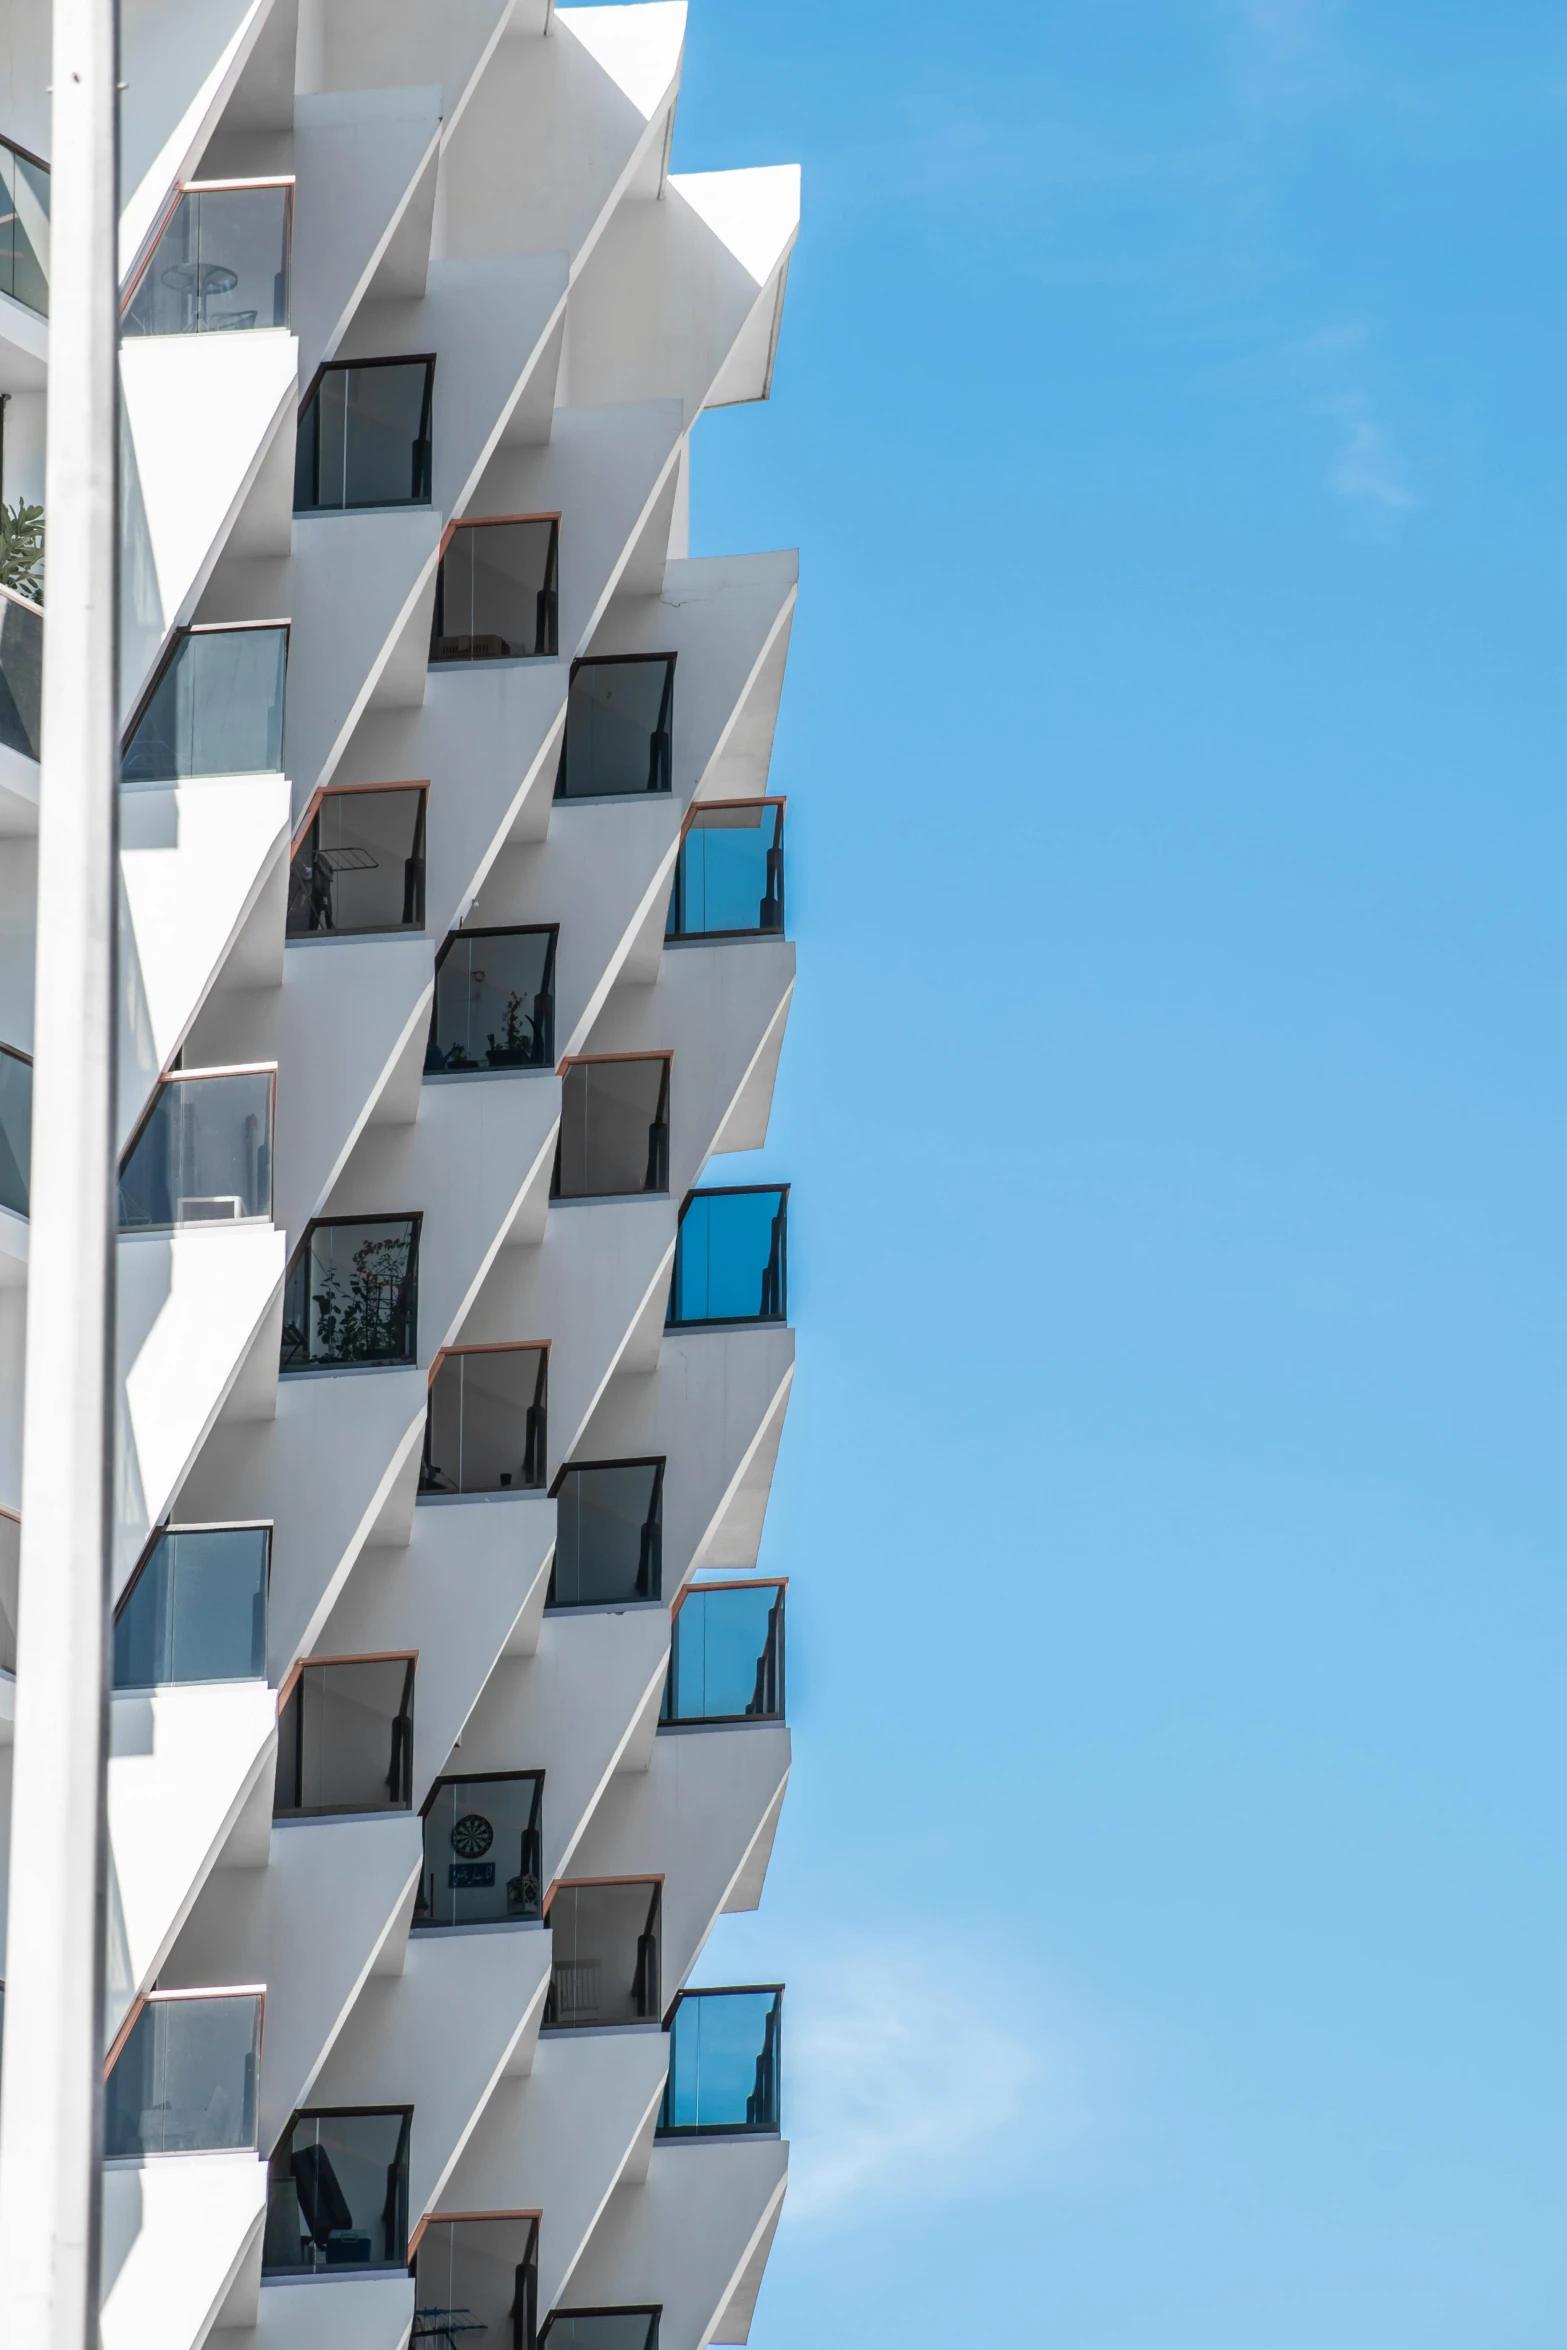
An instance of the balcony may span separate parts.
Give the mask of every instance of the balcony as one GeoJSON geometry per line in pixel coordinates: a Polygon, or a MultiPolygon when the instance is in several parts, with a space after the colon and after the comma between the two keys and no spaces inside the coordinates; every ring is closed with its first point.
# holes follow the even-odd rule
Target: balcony
{"type": "Polygon", "coordinates": [[[12,1047],[0,1045],[0,1206],[24,1218],[29,1212],[29,1183],[33,1073],[31,1058],[12,1047]]]}
{"type": "Polygon", "coordinates": [[[271,2157],[268,2168],[267,2204],[262,2253],[263,2279],[327,2272],[405,2268],[407,2262],[409,2157],[412,2109],[398,2108],[305,2111],[296,2114],[271,2157]]]}
{"type": "Polygon", "coordinates": [[[426,788],[421,785],[386,789],[347,787],[318,794],[293,853],[289,877],[286,926],[287,937],[365,935],[406,929],[421,930],[424,924],[426,788]]]}
{"type": "Polygon", "coordinates": [[[293,182],[291,180],[191,183],[183,188],[127,299],[121,318],[121,337],[161,336],[287,327],[293,182]]]}
{"type": "Polygon", "coordinates": [[[310,1660],[297,1668],[280,1711],[274,1817],[282,1818],[407,1810],[411,1808],[415,1657],[402,1654],[382,1657],[310,1660]]]}
{"type": "Polygon", "coordinates": [[[661,1596],[661,1563],[663,1457],[567,1467],[557,1484],[557,1539],[546,1604],[551,1610],[655,1601],[661,1596]]]}
{"type": "Polygon", "coordinates": [[[0,586],[0,745],[36,762],[41,756],[41,675],[44,623],[41,605],[8,587],[0,586]]]}
{"type": "Polygon", "coordinates": [[[539,2340],[543,2350],[592,2350],[658,2350],[661,2308],[646,2306],[578,2310],[562,2309],[551,2314],[539,2340]]]}
{"type": "Polygon", "coordinates": [[[537,1345],[447,1350],[438,1360],[432,1379],[419,1484],[420,1495],[455,1495],[541,1489],[545,1482],[548,1349],[537,1345]]]}
{"type": "Polygon", "coordinates": [[[297,433],[294,506],[297,514],[427,505],[431,497],[434,356],[421,356],[328,363],[319,370],[301,411],[297,433]]]}
{"type": "Polygon", "coordinates": [[[12,142],[0,138],[0,291],[41,315],[48,316],[49,304],[51,180],[49,166],[12,142]]]}
{"type": "Polygon", "coordinates": [[[109,2161],[142,2160],[156,2156],[255,2149],[257,2141],[257,2090],[263,2002],[259,1991],[248,1990],[199,1994],[152,1993],[140,2007],[108,2074],[104,2109],[104,2158],[109,2161]]]}
{"type": "Polygon", "coordinates": [[[784,1716],[784,1581],[690,1585],[677,1602],[673,1617],[670,1667],[660,1719],[666,1725],[782,1720],[784,1716]]]}
{"type": "Polygon", "coordinates": [[[530,2214],[427,2220],[418,2236],[415,2263],[415,2308],[410,2342],[430,2341],[439,2350],[454,2350],[461,2336],[488,2332],[491,2341],[483,2350],[537,2350],[537,2307],[538,2221],[530,2214]]]}
{"type": "Polygon", "coordinates": [[[548,1069],[554,1066],[554,1017],[557,926],[464,930],[450,935],[437,960],[431,1030],[425,1060],[425,1074],[465,1074],[548,1069]]]}
{"type": "Polygon", "coordinates": [[[672,787],[672,706],[675,654],[582,659],[573,664],[568,693],[567,720],[555,790],[556,799],[606,798],[669,792],[672,787]]]}
{"type": "Polygon", "coordinates": [[[271,1529],[265,1526],[168,1528],[158,1536],[119,1605],[113,1631],[113,1685],[116,1690],[143,1690],[166,1686],[265,1679],[271,1529]]]}
{"type": "Polygon", "coordinates": [[[286,622],[232,627],[201,626],[179,632],[128,733],[121,761],[121,781],[128,785],[168,784],[195,777],[281,772],[288,631],[286,622]]]}
{"type": "Polygon", "coordinates": [[[657,2134],[662,2139],[712,2135],[775,2134],[780,2130],[780,2090],[782,1986],[685,1991],[678,1996],[670,2021],[670,2065],[657,2134]]]}
{"type": "Polygon", "coordinates": [[[537,1922],[542,1916],[542,1773],[508,1773],[438,1781],[424,1812],[424,1867],[412,1921],[416,1928],[436,1929],[479,1924],[537,1922]]]}
{"type": "Polygon", "coordinates": [[[272,1219],[272,1147],[275,1068],[263,1068],[183,1074],[161,1081],[148,1115],[128,1150],[119,1181],[119,1224],[122,1231],[177,1228],[188,1224],[272,1219]]]}
{"type": "Polygon", "coordinates": [[[614,2027],[656,2021],[660,2012],[660,1921],[662,1880],[642,1879],[559,1884],[546,1913],[553,1937],[553,1958],[542,2028],[550,2030],[614,2027]]]}
{"type": "Polygon", "coordinates": [[[599,1058],[568,1063],[563,1076],[561,1118],[551,1196],[557,1200],[665,1192],[668,1188],[670,1059],[666,1054],[599,1058]]]}
{"type": "Polygon", "coordinates": [[[781,1322],[787,1318],[787,1215],[788,1185],[735,1187],[690,1193],[681,1214],[667,1321],[669,1326],[781,1322]]]}
{"type": "Polygon", "coordinates": [[[289,1269],[285,1287],[280,1368],[283,1372],[411,1363],[416,1355],[418,1249],[422,1217],[415,1215],[313,1221],[289,1269]]]}
{"type": "Polygon", "coordinates": [[[681,840],[665,935],[670,940],[730,938],[782,934],[784,926],[783,843],[784,801],[702,802],[692,812],[681,840]]]}
{"type": "Polygon", "coordinates": [[[555,657],[558,653],[558,517],[515,518],[505,517],[453,524],[447,535],[438,569],[429,658],[431,665],[451,665],[501,659],[555,657]]]}

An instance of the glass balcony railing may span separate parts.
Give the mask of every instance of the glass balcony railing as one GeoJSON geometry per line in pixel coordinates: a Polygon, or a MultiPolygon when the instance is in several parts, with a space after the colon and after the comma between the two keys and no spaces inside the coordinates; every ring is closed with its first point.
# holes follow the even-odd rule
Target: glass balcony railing
{"type": "Polygon", "coordinates": [[[411,2343],[428,2342],[437,2350],[462,2350],[462,2337],[487,2333],[490,2341],[482,2350],[537,2350],[537,2309],[538,2221],[529,2214],[446,2219],[436,2215],[427,2220],[418,2238],[411,2343]]]}
{"type": "Polygon", "coordinates": [[[432,1021],[425,1063],[426,1074],[486,1072],[553,1068],[555,977],[557,926],[530,928],[465,930],[451,934],[437,961],[432,1021]]]}
{"type": "Polygon", "coordinates": [[[568,1467],[557,1485],[557,1538],[547,1602],[552,1609],[656,1601],[661,1595],[661,1558],[663,1458],[654,1458],[568,1467]]]}
{"type": "Polygon", "coordinates": [[[655,2021],[660,2014],[660,1932],[661,1882],[647,1879],[558,1884],[547,1911],[553,1937],[551,1978],[543,2020],[545,2029],[599,2028],[655,2021]]]}
{"type": "Polygon", "coordinates": [[[161,1229],[192,1224],[272,1218],[272,1146],[275,1069],[267,1068],[177,1075],[161,1082],[150,1111],[128,1153],[119,1181],[119,1223],[122,1230],[161,1229]]]}
{"type": "Polygon", "coordinates": [[[440,1358],[432,1379],[419,1484],[420,1494],[466,1494],[542,1488],[546,1480],[547,1393],[548,1349],[536,1345],[449,1350],[440,1358]]]}
{"type": "Polygon", "coordinates": [[[180,632],[127,737],[121,760],[121,780],[128,785],[171,783],[187,778],[282,771],[287,623],[237,627],[197,627],[180,632]]]}
{"type": "Polygon", "coordinates": [[[669,1325],[785,1321],[787,1313],[787,1209],[789,1186],[731,1187],[691,1193],[681,1213],[667,1321],[669,1325]]]}
{"type": "Polygon", "coordinates": [[[538,1921],[542,1913],[542,1773],[513,1773],[438,1780],[424,1812],[424,1868],[412,1922],[418,1928],[538,1921]]]}
{"type": "Polygon", "coordinates": [[[255,2149],[257,2141],[257,2088],[263,2000],[257,1991],[192,1994],[152,1993],[140,2008],[114,2062],[105,2088],[104,2153],[107,2160],[143,2159],[161,2155],[255,2149]]]}
{"type": "Polygon", "coordinates": [[[666,1724],[782,1720],[784,1712],[784,1582],[690,1585],[677,1604],[672,1623],[671,1660],[660,1719],[666,1724]]]}
{"type": "Polygon", "coordinates": [[[434,356],[327,363],[318,373],[301,410],[296,441],[295,511],[301,513],[429,504],[431,496],[434,356]]]}
{"type": "Polygon", "coordinates": [[[0,291],[45,317],[49,309],[51,176],[49,166],[12,142],[0,138],[0,291]]]}
{"type": "Polygon", "coordinates": [[[121,319],[121,337],[158,336],[285,327],[288,322],[292,181],[194,183],[183,188],[128,298],[121,319]]]}
{"type": "Polygon", "coordinates": [[[415,1658],[400,1656],[306,1661],[299,1669],[282,1709],[279,1722],[275,1817],[408,1810],[411,1806],[415,1658]]]}
{"type": "Polygon", "coordinates": [[[438,569],[429,660],[434,666],[509,658],[552,657],[558,654],[558,518],[490,519],[454,524],[447,537],[438,569]]]}
{"type": "Polygon", "coordinates": [[[574,663],[569,684],[566,727],[555,791],[556,799],[594,798],[669,792],[672,787],[672,705],[676,656],[660,655],[581,659],[574,663]]]}
{"type": "Polygon", "coordinates": [[[14,1048],[0,1044],[0,1206],[24,1218],[29,1212],[29,1183],[33,1071],[31,1059],[14,1048]]]}
{"type": "Polygon", "coordinates": [[[284,1372],[333,1367],[411,1363],[416,1353],[418,1247],[422,1218],[418,1215],[323,1220],[312,1223],[290,1267],[285,1287],[280,1369],[284,1372]]]}
{"type": "Polygon", "coordinates": [[[28,759],[39,760],[41,751],[41,672],[44,623],[41,605],[8,588],[0,585],[0,743],[28,759]]]}
{"type": "Polygon", "coordinates": [[[552,1197],[566,1199],[663,1192],[668,1189],[670,1061],[667,1055],[644,1055],[571,1062],[563,1074],[560,1130],[552,1184],[552,1197]]]}
{"type": "Polygon", "coordinates": [[[159,1535],[119,1605],[113,1631],[113,1686],[118,1690],[262,1679],[266,1672],[267,1605],[271,1533],[267,1526],[168,1528],[159,1535]]]}
{"type": "Polygon", "coordinates": [[[700,804],[693,810],[680,844],[665,936],[675,939],[781,934],[784,926],[783,869],[783,800],[700,804]]]}
{"type": "Polygon", "coordinates": [[[558,2309],[551,2314],[540,2337],[541,2349],[554,2350],[658,2350],[661,2309],[654,2306],[589,2309],[558,2309]]]}
{"type": "Polygon", "coordinates": [[[657,2133],[662,2137],[705,2134],[777,2133],[780,2128],[782,1986],[685,1991],[678,1996],[670,2021],[670,2064],[657,2133]]]}
{"type": "Polygon", "coordinates": [[[0,1509],[0,1672],[15,1675],[17,1659],[17,1626],[19,1595],[20,1519],[11,1513],[0,1509]]]}
{"type": "Polygon", "coordinates": [[[386,789],[327,789],[317,799],[291,860],[286,919],[287,936],[364,934],[424,928],[426,790],[422,785],[386,789]]]}
{"type": "Polygon", "coordinates": [[[412,2108],[393,2108],[298,2112],[269,2159],[262,2261],[263,2277],[374,2269],[407,2269],[409,2166],[412,2108]]]}

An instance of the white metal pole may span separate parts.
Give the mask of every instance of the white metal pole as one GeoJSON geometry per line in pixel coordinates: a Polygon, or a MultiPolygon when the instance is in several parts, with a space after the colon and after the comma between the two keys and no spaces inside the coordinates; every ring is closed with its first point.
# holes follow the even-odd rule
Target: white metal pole
{"type": "Polygon", "coordinates": [[[112,1443],[117,686],[117,0],[54,0],[46,554],[30,1237],[17,1684],[3,2057],[0,2073],[0,2342],[6,2350],[96,2350],[98,2329],[105,1852],[106,1667],[112,1443]]]}

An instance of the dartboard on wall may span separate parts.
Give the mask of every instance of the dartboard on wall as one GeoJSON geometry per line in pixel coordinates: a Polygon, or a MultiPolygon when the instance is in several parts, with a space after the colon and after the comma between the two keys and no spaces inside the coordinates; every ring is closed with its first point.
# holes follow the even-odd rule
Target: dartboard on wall
{"type": "Polygon", "coordinates": [[[464,1859],[476,1859],[488,1852],[493,1842],[494,1833],[491,1823],[482,1815],[472,1812],[459,1817],[451,1832],[450,1839],[453,1849],[464,1859]]]}

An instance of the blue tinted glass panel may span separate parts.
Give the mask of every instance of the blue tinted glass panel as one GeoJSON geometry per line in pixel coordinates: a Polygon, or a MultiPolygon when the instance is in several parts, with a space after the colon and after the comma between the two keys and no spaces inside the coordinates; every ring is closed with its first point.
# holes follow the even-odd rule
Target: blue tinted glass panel
{"type": "Polygon", "coordinates": [[[779,2076],[782,1994],[760,1990],[686,1994],[677,2006],[671,2025],[670,2070],[659,2127],[661,2131],[776,2131],[780,2125],[779,2076]]]}
{"type": "Polygon", "coordinates": [[[152,1112],[137,1139],[119,1183],[119,1221],[122,1229],[171,1227],[193,1222],[226,1222],[270,1217],[272,1210],[272,1077],[268,1071],[201,1077],[176,1077],[161,1084],[152,1112]]]}
{"type": "Polygon", "coordinates": [[[105,2157],[110,2160],[255,2148],[261,2000],[253,1995],[152,2001],[143,2007],[115,2062],[105,2090],[105,2157]]]}
{"type": "Polygon", "coordinates": [[[769,1583],[739,1588],[689,1588],[673,1621],[670,1674],[663,1718],[672,1722],[781,1718],[783,1710],[783,1588],[769,1583]]]}
{"type": "Polygon", "coordinates": [[[285,186],[190,190],[181,195],[121,319],[122,336],[139,336],[241,331],[287,325],[290,192],[285,186]]]}
{"type": "Polygon", "coordinates": [[[122,757],[122,778],[127,784],[169,782],[187,777],[282,771],[287,629],[281,626],[197,631],[182,635],[145,708],[122,757]]]}
{"type": "Polygon", "coordinates": [[[783,930],[782,808],[774,802],[697,809],[682,840],[666,932],[671,937],[779,933],[783,930]]]}
{"type": "Polygon", "coordinates": [[[681,1218],[669,1315],[671,1323],[783,1319],[786,1313],[786,1189],[698,1192],[691,1197],[681,1218]]]}
{"type": "Polygon", "coordinates": [[[258,1679],[265,1676],[267,1587],[270,1534],[265,1527],[172,1530],[163,1534],[129,1590],[114,1625],[113,1676],[116,1689],[143,1688],[167,1684],[258,1679]]]}
{"type": "Polygon", "coordinates": [[[0,1205],[23,1217],[28,1214],[32,1092],[33,1071],[29,1060],[0,1047],[0,1205]]]}

